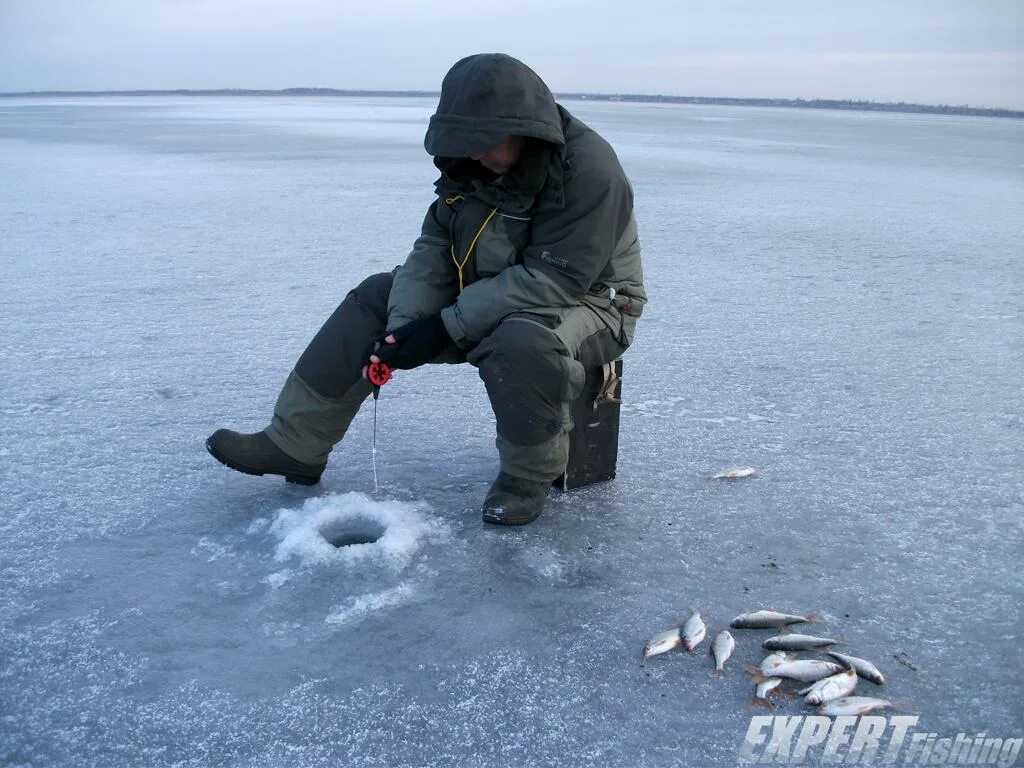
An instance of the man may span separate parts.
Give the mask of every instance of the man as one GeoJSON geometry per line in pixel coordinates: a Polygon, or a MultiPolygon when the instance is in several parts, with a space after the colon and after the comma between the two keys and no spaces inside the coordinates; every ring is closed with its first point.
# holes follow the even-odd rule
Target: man
{"type": "Polygon", "coordinates": [[[541,514],[550,485],[567,467],[571,402],[582,392],[586,369],[616,359],[632,343],[635,325],[646,302],[631,188],[612,149],[601,137],[556,103],[545,83],[523,63],[503,54],[478,54],[458,61],[444,78],[440,100],[425,137],[425,147],[442,173],[420,235],[405,263],[393,272],[373,275],[351,291],[303,352],[279,395],[270,426],[248,436],[221,428],[206,441],[209,452],[227,466],[251,474],[278,474],[295,483],[318,483],[334,444],[340,441],[372,387],[366,378],[367,363],[381,361],[397,369],[412,369],[429,362],[468,362],[478,368],[496,417],[500,471],[483,504],[484,522],[509,525],[529,523],[541,514]]]}

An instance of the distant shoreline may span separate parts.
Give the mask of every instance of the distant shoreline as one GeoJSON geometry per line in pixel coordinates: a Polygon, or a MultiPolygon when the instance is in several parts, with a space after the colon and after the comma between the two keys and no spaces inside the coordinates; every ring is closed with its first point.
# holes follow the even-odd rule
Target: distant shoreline
{"type": "MultiPolygon", "coordinates": [[[[624,94],[556,93],[558,100],[573,100],[755,107],[765,107],[954,115],[1024,119],[1024,111],[996,108],[973,107],[966,105],[931,105],[900,102],[896,103],[853,100],[707,97],[624,94]]],[[[41,91],[0,93],[0,98],[33,98],[115,96],[323,96],[346,97],[438,97],[438,91],[385,90],[346,90],[327,88],[290,88],[275,90],[247,89],[209,89],[78,91],[41,91]]]]}

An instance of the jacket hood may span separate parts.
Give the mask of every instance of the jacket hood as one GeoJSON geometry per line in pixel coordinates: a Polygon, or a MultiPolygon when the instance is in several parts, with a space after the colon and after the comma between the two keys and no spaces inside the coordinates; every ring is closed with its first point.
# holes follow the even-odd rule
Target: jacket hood
{"type": "Polygon", "coordinates": [[[552,94],[540,77],[522,62],[506,54],[476,54],[458,61],[444,77],[438,108],[430,119],[424,142],[425,150],[434,157],[463,158],[482,153],[500,143],[508,135],[518,135],[532,137],[559,146],[565,143],[560,115],[552,94]]]}

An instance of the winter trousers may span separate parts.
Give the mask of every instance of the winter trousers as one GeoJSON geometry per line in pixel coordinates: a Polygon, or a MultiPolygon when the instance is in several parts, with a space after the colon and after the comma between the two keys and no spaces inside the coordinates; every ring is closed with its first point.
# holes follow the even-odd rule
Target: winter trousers
{"type": "MultiPolygon", "coordinates": [[[[537,309],[512,314],[503,319],[491,334],[468,350],[448,349],[435,362],[467,362],[476,367],[484,383],[497,421],[497,446],[502,472],[536,481],[552,481],[564,472],[568,457],[568,434],[572,427],[570,404],[581,393],[588,368],[614,360],[624,351],[618,315],[585,305],[567,308],[537,309]]],[[[278,398],[270,426],[265,431],[273,442],[293,458],[309,464],[323,464],[335,444],[341,440],[372,387],[360,374],[373,340],[384,334],[393,273],[377,273],[351,291],[310,342],[290,374],[278,398]]]]}

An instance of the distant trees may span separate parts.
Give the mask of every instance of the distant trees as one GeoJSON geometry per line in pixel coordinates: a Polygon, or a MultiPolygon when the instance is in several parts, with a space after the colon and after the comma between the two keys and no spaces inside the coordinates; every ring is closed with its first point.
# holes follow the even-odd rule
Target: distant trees
{"type": "Polygon", "coordinates": [[[901,102],[876,102],[863,100],[751,98],[669,96],[633,94],[558,94],[561,99],[601,100],[652,103],[668,103],[714,105],[846,110],[960,115],[995,117],[1024,118],[1024,112],[1005,109],[973,107],[966,105],[929,105],[901,102]]]}

